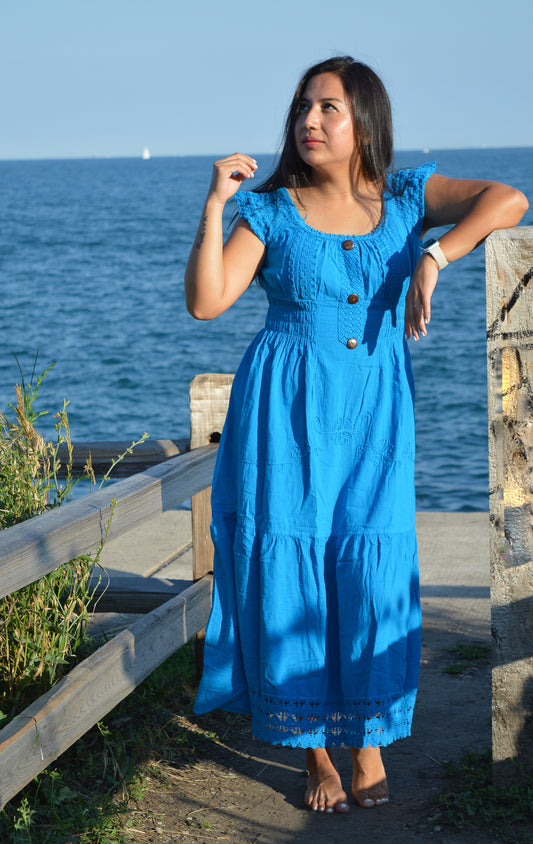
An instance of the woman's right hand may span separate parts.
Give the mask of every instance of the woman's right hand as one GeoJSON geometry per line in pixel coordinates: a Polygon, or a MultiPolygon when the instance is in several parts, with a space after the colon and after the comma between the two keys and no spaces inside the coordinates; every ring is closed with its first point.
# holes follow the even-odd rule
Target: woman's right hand
{"type": "Polygon", "coordinates": [[[208,194],[208,200],[214,200],[223,205],[235,194],[244,179],[252,178],[258,166],[256,160],[249,156],[241,153],[235,153],[214,162],[211,183],[208,194]]]}

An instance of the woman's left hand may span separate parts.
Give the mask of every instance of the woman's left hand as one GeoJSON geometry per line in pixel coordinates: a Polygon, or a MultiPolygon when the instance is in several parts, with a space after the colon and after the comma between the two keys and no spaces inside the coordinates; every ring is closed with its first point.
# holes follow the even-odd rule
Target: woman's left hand
{"type": "Polygon", "coordinates": [[[405,321],[405,335],[409,339],[412,335],[417,342],[421,334],[425,336],[427,332],[426,325],[430,322],[431,310],[431,298],[437,282],[439,269],[431,255],[423,254],[417,264],[409,286],[406,298],[405,321]]]}

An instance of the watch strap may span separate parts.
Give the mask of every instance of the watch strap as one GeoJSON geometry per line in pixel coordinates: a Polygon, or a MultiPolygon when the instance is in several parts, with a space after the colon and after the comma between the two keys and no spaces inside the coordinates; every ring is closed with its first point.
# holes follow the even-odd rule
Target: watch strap
{"type": "Polygon", "coordinates": [[[426,243],[427,244],[422,244],[421,249],[422,253],[428,253],[433,257],[436,262],[439,269],[440,270],[444,269],[449,263],[441,248],[438,240],[434,240],[426,243]]]}

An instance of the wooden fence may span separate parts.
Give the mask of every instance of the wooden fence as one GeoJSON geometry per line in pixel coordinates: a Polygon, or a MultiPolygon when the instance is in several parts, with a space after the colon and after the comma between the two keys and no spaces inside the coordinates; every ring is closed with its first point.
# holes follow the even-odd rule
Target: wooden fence
{"type": "MultiPolygon", "coordinates": [[[[209,492],[216,455],[216,442],[224,420],[232,377],[201,375],[191,382],[191,450],[180,453],[185,441],[164,441],[139,447],[140,454],[129,455],[122,468],[128,465],[135,471],[153,461],[157,464],[108,487],[0,532],[0,598],[20,589],[80,555],[93,552],[100,545],[113,510],[108,538],[121,536],[133,527],[193,497],[193,526],[197,539],[193,549],[193,582],[182,591],[183,583],[177,583],[175,592],[166,583],[160,588],[154,578],[146,578],[145,615],[74,668],[66,677],[0,730],[0,808],[124,698],[161,663],[205,627],[211,604],[211,578],[212,550],[209,543],[209,492]]],[[[125,444],[90,444],[94,464],[104,468],[125,444]]],[[[132,611],[131,590],[124,588],[115,598],[119,612],[139,612],[138,599],[132,611]]],[[[82,468],[87,456],[87,444],[75,448],[76,463],[82,468]]]]}

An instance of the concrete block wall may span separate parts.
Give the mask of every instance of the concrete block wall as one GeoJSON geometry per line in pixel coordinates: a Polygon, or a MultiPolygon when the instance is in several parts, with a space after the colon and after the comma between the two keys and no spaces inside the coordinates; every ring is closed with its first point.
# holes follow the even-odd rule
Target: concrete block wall
{"type": "Polygon", "coordinates": [[[492,687],[492,729],[494,776],[497,782],[503,783],[515,778],[517,770],[512,760],[518,760],[529,775],[533,774],[533,227],[519,227],[494,232],[486,241],[488,391],[490,496],[491,616],[494,651],[492,687]]]}

